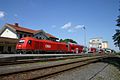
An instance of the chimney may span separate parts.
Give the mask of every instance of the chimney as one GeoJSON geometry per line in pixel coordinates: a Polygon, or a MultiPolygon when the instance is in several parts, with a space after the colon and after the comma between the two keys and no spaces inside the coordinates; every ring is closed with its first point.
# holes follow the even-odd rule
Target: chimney
{"type": "Polygon", "coordinates": [[[15,26],[18,26],[20,24],[16,23],[15,22],[15,26]]]}

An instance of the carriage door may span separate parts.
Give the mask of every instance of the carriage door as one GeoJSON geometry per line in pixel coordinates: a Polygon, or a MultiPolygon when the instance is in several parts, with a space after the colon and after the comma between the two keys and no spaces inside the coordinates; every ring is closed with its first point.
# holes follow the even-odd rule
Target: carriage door
{"type": "Polygon", "coordinates": [[[70,46],[71,45],[67,44],[68,50],[69,53],[70,51],[70,46]]]}
{"type": "Polygon", "coordinates": [[[79,51],[77,47],[76,49],[76,54],[78,54],[78,50],[79,51]]]}

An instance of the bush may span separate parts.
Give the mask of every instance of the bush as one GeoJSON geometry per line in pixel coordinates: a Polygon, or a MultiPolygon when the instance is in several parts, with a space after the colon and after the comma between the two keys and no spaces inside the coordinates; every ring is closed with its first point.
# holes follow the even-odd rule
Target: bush
{"type": "Polygon", "coordinates": [[[118,55],[120,55],[120,52],[115,53],[118,55]]]}

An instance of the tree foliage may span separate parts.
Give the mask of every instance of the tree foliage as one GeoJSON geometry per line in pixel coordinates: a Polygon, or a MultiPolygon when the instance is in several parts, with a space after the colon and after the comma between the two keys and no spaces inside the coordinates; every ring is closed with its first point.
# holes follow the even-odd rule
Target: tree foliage
{"type": "Polygon", "coordinates": [[[60,39],[60,42],[70,43],[68,42],[73,43],[77,44],[77,42],[71,39],[63,39],[65,40],[60,39]]]}
{"type": "Polygon", "coordinates": [[[120,51],[120,16],[119,14],[117,21],[116,19],[117,23],[116,26],[118,26],[118,29],[116,29],[116,32],[113,36],[114,44],[117,48],[118,46],[120,51]]]}

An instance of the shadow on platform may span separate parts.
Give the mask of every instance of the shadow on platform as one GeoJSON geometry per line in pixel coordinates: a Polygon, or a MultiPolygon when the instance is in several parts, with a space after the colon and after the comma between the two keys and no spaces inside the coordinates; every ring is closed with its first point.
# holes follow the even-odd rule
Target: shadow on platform
{"type": "Polygon", "coordinates": [[[120,57],[107,57],[109,58],[105,58],[99,61],[102,62],[107,63],[112,65],[118,68],[120,72],[120,57]]]}

